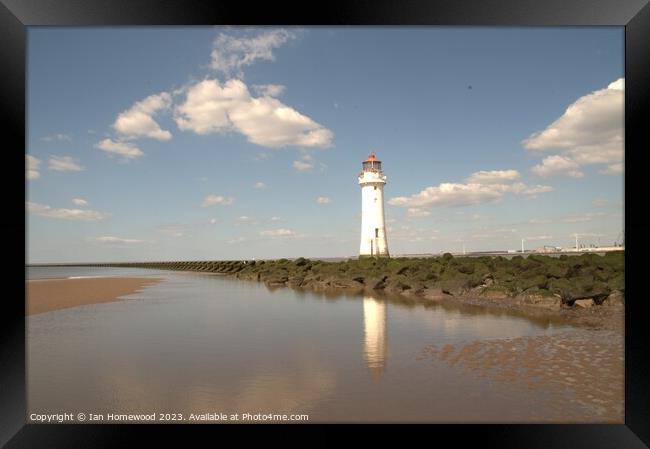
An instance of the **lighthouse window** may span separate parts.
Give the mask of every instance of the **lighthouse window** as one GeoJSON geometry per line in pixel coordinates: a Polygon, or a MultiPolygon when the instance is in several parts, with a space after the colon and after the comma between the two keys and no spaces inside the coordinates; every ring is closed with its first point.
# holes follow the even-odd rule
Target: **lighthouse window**
{"type": "Polygon", "coordinates": [[[377,190],[377,188],[378,187],[374,186],[374,190],[377,190]]]}
{"type": "Polygon", "coordinates": [[[378,228],[375,228],[375,238],[378,238],[378,228]]]}

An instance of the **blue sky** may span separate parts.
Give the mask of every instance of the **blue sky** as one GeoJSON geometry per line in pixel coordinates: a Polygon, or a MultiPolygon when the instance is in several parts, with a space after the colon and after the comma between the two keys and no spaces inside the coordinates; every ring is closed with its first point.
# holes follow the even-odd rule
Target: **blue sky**
{"type": "Polygon", "coordinates": [[[356,178],[363,159],[373,150],[382,161],[389,182],[385,188],[389,251],[394,254],[471,250],[512,249],[545,245],[572,246],[576,232],[584,244],[613,244],[623,230],[623,160],[624,28],[330,27],[294,28],[184,27],[28,28],[27,168],[28,256],[29,263],[122,260],[219,259],[352,256],[358,253],[360,226],[360,190],[356,178]]]}

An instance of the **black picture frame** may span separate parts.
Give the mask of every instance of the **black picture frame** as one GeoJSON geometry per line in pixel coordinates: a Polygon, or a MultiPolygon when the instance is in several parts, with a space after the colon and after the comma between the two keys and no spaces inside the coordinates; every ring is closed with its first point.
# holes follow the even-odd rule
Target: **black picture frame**
{"type": "MultiPolygon", "coordinates": [[[[12,288],[7,290],[0,315],[0,443],[10,448],[69,447],[122,447],[130,445],[134,436],[156,437],[167,441],[180,436],[185,446],[191,444],[186,433],[223,432],[225,426],[85,425],[26,425],[25,364],[25,287],[16,260],[25,260],[25,203],[25,179],[17,166],[26,162],[19,149],[25,147],[25,124],[26,26],[180,25],[261,24],[280,25],[470,25],[493,26],[624,26],[626,59],[625,160],[626,297],[625,368],[625,425],[446,425],[373,427],[372,434],[379,438],[396,431],[432,442],[451,441],[458,447],[471,440],[483,447],[520,448],[641,448],[650,445],[650,383],[648,326],[644,323],[643,257],[649,249],[650,222],[643,211],[647,189],[643,174],[647,151],[644,117],[650,116],[650,7],[647,0],[437,0],[412,0],[408,1],[372,0],[284,3],[209,2],[198,0],[170,1],[135,0],[0,0],[0,122],[13,145],[5,145],[4,157],[10,159],[2,178],[6,211],[0,220],[5,239],[5,276],[12,288]],[[636,211],[629,204],[638,204],[636,211]]],[[[339,439],[341,430],[350,426],[292,426],[291,430],[318,432],[318,442],[339,439]]],[[[277,430],[278,426],[234,426],[242,445],[253,429],[266,433],[277,430]]]]}

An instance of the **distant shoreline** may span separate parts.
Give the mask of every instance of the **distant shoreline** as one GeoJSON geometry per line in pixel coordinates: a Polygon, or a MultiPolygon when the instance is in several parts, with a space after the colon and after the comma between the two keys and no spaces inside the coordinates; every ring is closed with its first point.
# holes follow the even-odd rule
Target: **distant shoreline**
{"type": "MultiPolygon", "coordinates": [[[[552,257],[569,256],[580,256],[586,254],[595,254],[601,256],[610,253],[624,253],[624,248],[609,249],[589,248],[589,249],[552,252],[543,252],[527,251],[523,253],[519,252],[495,251],[459,253],[450,253],[455,257],[469,257],[473,258],[484,257],[503,257],[509,259],[518,256],[525,258],[532,255],[552,257]]],[[[25,268],[34,267],[79,267],[110,266],[123,264],[144,263],[191,263],[191,261],[184,261],[164,262],[160,261],[138,262],[118,262],[105,261],[101,262],[54,262],[26,264],[25,268]]],[[[412,254],[399,254],[391,256],[392,259],[425,258],[434,258],[441,257],[443,254],[433,253],[414,253],[412,254]]],[[[339,262],[349,260],[358,260],[358,256],[350,256],[346,257],[330,257],[310,258],[309,260],[315,261],[332,262],[339,262]]],[[[282,258],[274,259],[261,259],[249,258],[247,259],[238,259],[219,261],[222,262],[242,262],[259,260],[272,261],[283,260],[282,258]]],[[[283,259],[292,261],[301,259],[301,257],[283,259]]]]}

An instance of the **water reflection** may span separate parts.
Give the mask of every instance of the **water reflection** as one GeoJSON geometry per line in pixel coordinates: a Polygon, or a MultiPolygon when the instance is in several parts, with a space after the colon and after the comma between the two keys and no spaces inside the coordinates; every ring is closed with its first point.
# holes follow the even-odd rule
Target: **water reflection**
{"type": "Polygon", "coordinates": [[[385,367],[387,351],[386,338],[386,302],[368,296],[364,296],[363,303],[364,333],[364,344],[363,348],[364,358],[373,378],[378,381],[381,377],[385,367]]]}
{"type": "MultiPolygon", "coordinates": [[[[494,419],[494,409],[499,409],[501,419],[520,421],[531,417],[533,412],[556,418],[565,405],[564,398],[546,398],[542,392],[514,389],[510,386],[491,385],[474,376],[460,374],[456,368],[419,359],[422,349],[431,345],[459,344],[479,340],[545,335],[561,330],[552,323],[525,319],[504,312],[453,304],[428,304],[421,299],[279,289],[269,292],[263,284],[201,273],[167,273],[163,283],[153,285],[123,301],[55,311],[28,317],[27,359],[28,403],[31,412],[90,410],[101,412],[150,413],[153,409],[171,413],[242,412],[307,413],[313,422],[458,421],[494,419]],[[391,364],[387,372],[388,344],[387,314],[391,320],[390,350],[391,364]],[[535,410],[528,406],[535,399],[535,410]]],[[[72,270],[56,276],[78,275],[72,270]]],[[[101,273],[114,274],[108,269],[101,273]]]]}

